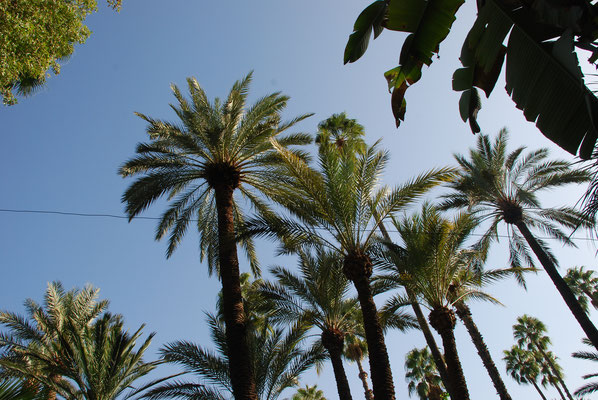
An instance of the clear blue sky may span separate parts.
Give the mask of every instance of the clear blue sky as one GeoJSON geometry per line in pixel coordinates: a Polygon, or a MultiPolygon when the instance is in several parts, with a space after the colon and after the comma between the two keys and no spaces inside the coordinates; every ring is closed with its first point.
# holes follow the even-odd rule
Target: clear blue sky
{"type": "MultiPolygon", "coordinates": [[[[365,126],[368,143],[383,137],[383,145],[391,151],[392,161],[384,182],[398,184],[429,168],[451,164],[453,152],[464,152],[476,142],[467,125],[460,120],[457,107],[459,95],[451,91],[451,74],[459,66],[457,55],[474,14],[473,3],[463,7],[450,38],[442,45],[440,56],[424,74],[422,81],[408,91],[407,121],[396,131],[383,72],[395,66],[404,35],[387,31],[371,45],[363,59],[352,65],[342,66],[343,49],[356,17],[368,2],[340,0],[291,2],[270,0],[220,2],[125,0],[120,15],[109,10],[101,0],[98,12],[87,19],[93,34],[85,45],[78,46],[58,77],[52,77],[43,91],[11,108],[0,108],[0,172],[1,185],[0,208],[50,210],[89,213],[124,214],[120,198],[128,183],[116,174],[119,165],[133,155],[136,142],[145,140],[144,122],[133,114],[134,110],[158,118],[175,119],[168,106],[173,99],[168,85],[172,82],[184,87],[186,77],[195,75],[210,97],[224,96],[235,81],[254,69],[253,99],[276,90],[291,96],[287,117],[311,111],[317,114],[300,125],[299,129],[314,133],[318,122],[334,113],[345,111],[365,126]]],[[[202,311],[212,311],[219,283],[199,261],[195,234],[192,230],[171,259],[165,260],[166,243],[153,241],[155,221],[117,219],[0,213],[0,249],[3,277],[0,281],[0,309],[22,312],[25,297],[41,300],[47,281],[61,280],[67,288],[91,283],[101,289],[102,296],[111,300],[111,311],[123,314],[130,328],[146,323],[146,331],[158,332],[147,358],[153,358],[160,344],[184,338],[210,346],[202,311]]],[[[528,313],[545,321],[572,391],[581,385],[581,375],[594,371],[597,366],[570,358],[571,352],[582,349],[582,334],[544,273],[530,277],[527,293],[509,281],[490,289],[507,307],[474,304],[474,316],[514,398],[537,397],[532,387],[519,387],[505,374],[501,351],[513,345],[511,326],[519,314],[528,313]]],[[[484,132],[494,134],[505,125],[511,131],[511,147],[524,144],[532,148],[549,146],[555,156],[571,158],[547,141],[532,124],[526,122],[505,93],[500,81],[491,99],[486,100],[479,119],[484,132]]],[[[457,341],[473,399],[494,397],[494,390],[462,326],[457,327],[457,341]]],[[[387,336],[398,399],[407,398],[403,365],[405,352],[424,343],[420,333],[395,333],[387,336]]],[[[562,249],[555,242],[554,249],[563,269],[577,265],[595,268],[595,246],[579,240],[579,249],[562,249]]],[[[318,384],[330,399],[338,398],[329,364],[320,375],[308,373],[300,384],[318,384]]],[[[547,205],[575,204],[584,188],[571,188],[542,198],[547,205]]],[[[263,267],[289,261],[274,259],[272,244],[260,242],[259,254],[263,267]]],[[[363,395],[355,366],[347,367],[355,399],[363,395]]],[[[503,248],[496,248],[488,267],[506,266],[507,258],[503,248]]],[[[143,215],[159,216],[165,203],[157,203],[143,215]]]]}

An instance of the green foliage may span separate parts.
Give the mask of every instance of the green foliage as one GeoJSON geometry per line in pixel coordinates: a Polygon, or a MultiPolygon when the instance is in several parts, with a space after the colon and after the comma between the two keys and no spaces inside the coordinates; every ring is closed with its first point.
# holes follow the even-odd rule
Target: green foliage
{"type": "MultiPolygon", "coordinates": [[[[581,396],[596,392],[598,391],[598,382],[590,382],[577,389],[574,394],[578,396],[581,396]]],[[[598,362],[598,352],[592,351],[594,352],[583,351],[572,353],[572,356],[576,358],[597,362],[598,362]]],[[[583,379],[588,379],[598,377],[598,373],[583,375],[583,379]]]]}
{"type": "Polygon", "coordinates": [[[144,363],[142,357],[154,334],[151,333],[136,350],[136,343],[141,338],[143,326],[132,334],[124,330],[122,316],[103,313],[109,303],[105,300],[97,302],[98,290],[88,286],[81,290],[64,291],[60,282],[48,284],[43,307],[30,299],[25,302],[28,318],[9,312],[0,312],[0,323],[9,331],[0,335],[0,347],[3,351],[0,365],[8,374],[28,381],[39,388],[40,395],[58,394],[66,399],[97,400],[114,400],[122,393],[131,389],[133,382],[155,368],[156,362],[144,363]]]}
{"type": "Polygon", "coordinates": [[[408,389],[409,395],[416,393],[421,400],[426,400],[430,398],[431,392],[443,392],[443,385],[435,364],[427,347],[424,347],[422,350],[415,348],[408,352],[405,357],[405,377],[408,384],[408,389]]]}
{"type": "MultiPolygon", "coordinates": [[[[486,135],[479,135],[476,148],[470,149],[469,156],[454,155],[459,167],[457,178],[447,185],[454,191],[442,196],[441,209],[459,208],[466,209],[481,221],[490,220],[490,225],[477,244],[478,249],[487,249],[492,242],[498,239],[498,225],[503,222],[512,225],[522,222],[569,246],[575,246],[568,235],[560,228],[574,229],[580,226],[588,227],[592,224],[579,212],[570,207],[548,208],[541,206],[538,193],[569,184],[586,183],[591,177],[586,171],[572,168],[571,163],[560,160],[549,160],[549,149],[541,149],[525,153],[525,146],[508,153],[507,149],[508,135],[506,129],[502,129],[493,141],[486,135]]],[[[516,268],[524,266],[534,267],[534,262],[525,239],[514,229],[509,229],[509,250],[511,267],[516,268]]],[[[548,256],[554,259],[545,243],[537,239],[548,256]]],[[[523,276],[519,275],[520,283],[524,283],[523,276]]]]}
{"type": "Polygon", "coordinates": [[[584,270],[584,266],[581,267],[577,267],[567,270],[567,274],[563,277],[565,281],[571,289],[580,304],[585,311],[589,313],[588,306],[588,299],[595,309],[598,309],[598,279],[593,270],[584,270]]]}
{"type": "Polygon", "coordinates": [[[326,400],[322,390],[317,389],[317,385],[311,386],[307,385],[298,389],[296,393],[292,396],[291,400],[326,400]]]}
{"type": "Polygon", "coordinates": [[[540,366],[533,352],[529,351],[517,346],[513,346],[510,350],[503,351],[504,355],[503,359],[506,363],[506,370],[515,381],[520,384],[531,384],[536,383],[540,374],[540,366]]]}
{"type": "MultiPolygon", "coordinates": [[[[160,197],[167,197],[170,207],[164,212],[156,230],[156,241],[169,234],[169,242],[166,254],[170,257],[182,239],[192,219],[200,235],[199,243],[201,261],[206,257],[210,273],[218,269],[218,228],[215,187],[219,185],[230,185],[239,198],[233,200],[233,216],[235,227],[240,226],[246,218],[242,201],[250,203],[259,213],[271,213],[269,206],[258,194],[277,201],[286,200],[293,192],[292,181],[286,176],[282,158],[269,141],[276,138],[282,147],[311,143],[311,136],[302,133],[282,135],[288,128],[311,115],[306,113],[285,123],[280,116],[290,98],[277,93],[264,96],[251,106],[246,104],[252,72],[244,78],[234,84],[226,99],[210,101],[195,78],[187,78],[190,98],[185,98],[177,86],[171,85],[177,104],[172,106],[181,121],[177,122],[160,121],[140,113],[136,114],[148,123],[147,131],[150,141],[137,146],[137,156],[126,162],[119,171],[123,177],[140,176],[128,188],[122,198],[130,219],[138,215],[160,197]]],[[[259,274],[259,269],[253,243],[249,238],[240,241],[250,260],[254,274],[259,274]]],[[[308,156],[300,150],[286,150],[301,160],[308,156]]]]}
{"type": "MultiPolygon", "coordinates": [[[[206,384],[191,381],[171,380],[153,388],[144,394],[143,398],[154,400],[174,398],[191,400],[198,399],[233,399],[229,372],[225,329],[221,316],[207,314],[207,322],[217,351],[212,351],[188,341],[179,341],[168,344],[160,350],[163,360],[181,366],[184,372],[194,374],[206,384]]],[[[323,348],[315,347],[307,351],[301,348],[307,329],[299,325],[291,326],[287,332],[280,328],[275,328],[267,323],[260,326],[250,325],[248,339],[258,399],[267,400],[276,400],[284,389],[296,386],[300,375],[309,368],[322,362],[324,358],[323,348]]]]}
{"type": "MultiPolygon", "coordinates": [[[[469,120],[472,131],[480,132],[476,119],[482,103],[477,88],[484,90],[488,98],[499,77],[506,55],[506,90],[528,121],[534,122],[545,136],[573,155],[579,151],[581,158],[589,158],[595,145],[598,134],[595,122],[598,116],[598,100],[586,86],[574,47],[592,51],[591,64],[598,60],[596,5],[588,2],[565,6],[552,2],[529,2],[498,0],[478,1],[478,16],[463,45],[460,59],[464,67],[456,71],[453,77],[453,90],[463,91],[459,104],[460,115],[464,121],[469,120]]],[[[451,28],[457,12],[465,0],[377,0],[365,9],[358,18],[345,49],[344,62],[353,62],[360,58],[366,50],[372,29],[376,37],[385,29],[410,33],[403,42],[398,66],[385,73],[392,94],[391,103],[397,126],[404,120],[406,109],[405,95],[407,88],[421,79],[423,65],[430,65],[451,28]]]]}
{"type": "MultiPolygon", "coordinates": [[[[97,0],[7,0],[0,2],[0,90],[5,105],[15,104],[17,100],[15,95],[26,95],[45,83],[50,71],[56,74],[60,72],[59,60],[67,58],[72,54],[75,44],[85,42],[91,32],[84,24],[85,18],[97,9],[97,0]]],[[[116,10],[120,8],[121,0],[108,0],[109,5],[116,10]]]]}

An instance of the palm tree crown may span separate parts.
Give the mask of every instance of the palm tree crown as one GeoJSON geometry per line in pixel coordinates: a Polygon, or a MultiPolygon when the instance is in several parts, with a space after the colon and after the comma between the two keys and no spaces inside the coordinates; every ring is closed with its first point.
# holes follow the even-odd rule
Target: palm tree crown
{"type": "MultiPolygon", "coordinates": [[[[171,86],[178,105],[171,105],[181,123],[157,120],[143,114],[136,114],[148,123],[147,132],[151,142],[138,144],[136,151],[138,155],[125,163],[118,172],[124,177],[141,175],[127,190],[123,196],[129,218],[134,218],[161,196],[166,196],[170,202],[169,207],[164,213],[156,230],[156,240],[170,232],[167,256],[171,255],[187,230],[188,224],[195,218],[200,237],[201,257],[206,256],[211,271],[218,266],[218,244],[216,204],[215,193],[217,188],[225,186],[232,190],[236,190],[258,210],[268,209],[256,192],[275,199],[288,194],[284,189],[288,189],[282,165],[282,161],[268,139],[276,136],[281,146],[302,145],[312,142],[308,134],[291,134],[279,137],[286,130],[310,115],[302,115],[287,122],[282,122],[281,114],[290,98],[277,92],[263,97],[249,108],[246,103],[252,76],[251,72],[243,80],[235,82],[225,102],[217,98],[211,103],[195,78],[187,78],[190,99],[186,99],[176,85],[171,86]]],[[[242,222],[244,218],[242,210],[237,201],[233,200],[233,215],[236,225],[242,222]]],[[[250,240],[242,242],[255,266],[255,255],[250,240]]],[[[305,152],[289,150],[298,157],[305,157],[305,152]]]]}
{"type": "Polygon", "coordinates": [[[440,399],[443,392],[442,387],[442,382],[435,364],[427,347],[420,349],[414,348],[405,355],[405,377],[408,383],[408,389],[409,395],[416,393],[421,400],[431,399],[440,399]]]}
{"type": "Polygon", "coordinates": [[[81,290],[74,289],[66,292],[58,281],[48,285],[44,305],[40,306],[29,298],[25,304],[29,319],[7,312],[0,313],[0,324],[9,327],[9,333],[0,335],[0,346],[5,351],[0,359],[0,366],[12,375],[24,379],[33,386],[41,389],[40,394],[47,399],[55,399],[57,394],[67,399],[86,400],[113,400],[132,387],[133,382],[153,370],[158,363],[142,361],[142,357],[155,334],[150,334],[136,350],[136,343],[141,338],[143,326],[132,334],[125,332],[121,315],[101,314],[107,306],[107,300],[97,301],[98,289],[88,286],[81,290]]]}
{"type": "Polygon", "coordinates": [[[557,262],[546,244],[529,230],[534,228],[553,238],[560,240],[564,244],[574,246],[570,238],[561,228],[573,229],[582,226],[588,227],[592,224],[579,212],[569,207],[553,208],[542,207],[537,196],[539,192],[560,187],[567,184],[587,182],[590,178],[588,171],[571,169],[571,163],[558,160],[548,160],[548,149],[541,149],[524,154],[525,147],[521,147],[507,154],[507,131],[502,129],[493,143],[486,134],[478,136],[477,149],[471,149],[469,159],[461,155],[454,155],[460,168],[456,179],[448,185],[454,191],[445,195],[441,208],[466,208],[482,221],[490,219],[490,225],[477,244],[480,249],[487,249],[492,241],[498,240],[498,224],[505,222],[509,231],[509,248],[511,267],[519,267],[526,264],[533,268],[534,262],[528,248],[533,251],[589,339],[598,349],[598,332],[557,270],[557,262]]]}
{"type": "Polygon", "coordinates": [[[286,162],[288,175],[295,179],[295,191],[299,199],[285,205],[299,221],[286,218],[265,218],[253,220],[248,231],[264,234],[277,234],[289,249],[318,244],[338,252],[343,260],[343,273],[355,284],[364,320],[364,328],[370,354],[370,363],[374,395],[381,399],[394,399],[394,389],[388,356],[369,280],[372,274],[373,264],[370,255],[375,238],[375,228],[392,213],[399,211],[436,185],[450,176],[450,169],[438,169],[422,175],[402,186],[393,189],[378,186],[381,175],[388,161],[388,152],[379,150],[377,143],[356,155],[352,152],[340,152],[333,146],[321,146],[318,154],[320,167],[318,171],[274,141],[275,146],[286,162]]]}

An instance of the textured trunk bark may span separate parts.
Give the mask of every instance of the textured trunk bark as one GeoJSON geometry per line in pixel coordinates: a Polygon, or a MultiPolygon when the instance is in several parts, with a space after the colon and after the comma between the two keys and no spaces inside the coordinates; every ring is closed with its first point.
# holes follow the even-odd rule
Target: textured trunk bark
{"type": "Polygon", "coordinates": [[[538,392],[543,400],[547,400],[547,399],[535,381],[531,381],[531,382],[534,387],[538,392]]]}
{"type": "Polygon", "coordinates": [[[567,400],[565,396],[560,388],[558,384],[554,379],[551,383],[553,387],[555,387],[560,396],[562,400],[567,400]]]}
{"type": "Polygon", "coordinates": [[[226,331],[230,377],[234,396],[236,400],[257,400],[257,396],[252,367],[251,356],[247,341],[247,329],[241,290],[239,266],[236,246],[233,213],[233,195],[234,187],[230,185],[217,185],[215,189],[216,204],[218,219],[218,241],[220,277],[222,284],[222,295],[223,309],[226,331]]]}
{"type": "MultiPolygon", "coordinates": [[[[537,346],[536,347],[548,365],[553,374],[554,379],[560,383],[566,393],[569,400],[573,400],[573,398],[567,387],[562,379],[561,375],[556,368],[554,364],[545,352],[545,351],[537,346]]],[[[562,396],[562,393],[557,386],[556,382],[554,382],[554,385],[562,396]]],[[[565,400],[567,399],[562,399],[565,400]]]]}
{"type": "Polygon", "coordinates": [[[344,340],[343,334],[339,332],[330,330],[322,332],[322,342],[329,354],[330,358],[332,364],[338,392],[340,400],[352,400],[352,398],[349,385],[342,360],[342,355],[344,340]]]}
{"type": "Polygon", "coordinates": [[[524,222],[520,221],[515,224],[530,246],[559,292],[586,335],[596,349],[598,349],[598,331],[585,312],[579,303],[569,287],[558,272],[556,267],[548,256],[540,246],[535,238],[529,230],[524,222]]]}
{"type": "Polygon", "coordinates": [[[449,395],[453,392],[450,386],[450,381],[446,367],[446,364],[436,342],[419,304],[411,293],[407,291],[408,296],[412,302],[412,307],[416,316],[418,323],[428,345],[442,381],[449,395]]]}
{"type": "Polygon", "coordinates": [[[511,397],[508,392],[505,385],[484,341],[482,336],[472,318],[470,309],[465,303],[460,302],[455,305],[457,312],[457,314],[464,324],[469,334],[486,369],[501,400],[511,400],[511,397]]]}
{"type": "MultiPolygon", "coordinates": [[[[433,358],[440,376],[447,391],[451,394],[450,383],[445,362],[434,338],[419,304],[416,300],[414,295],[410,291],[405,288],[408,295],[417,320],[433,358]]],[[[391,242],[391,238],[387,231],[383,222],[381,221],[378,226],[383,236],[387,241],[391,242]]]]}
{"type": "Polygon", "coordinates": [[[376,400],[395,400],[394,387],[391,368],[382,330],[373,298],[369,282],[369,278],[364,274],[361,278],[352,279],[356,288],[363,316],[364,327],[369,354],[369,360],[372,383],[374,396],[376,400]]]}
{"type": "Polygon", "coordinates": [[[362,382],[362,383],[364,390],[365,399],[368,400],[374,400],[373,393],[369,386],[367,379],[368,375],[363,368],[361,361],[360,359],[356,360],[359,372],[359,377],[362,382]]]}
{"type": "Polygon", "coordinates": [[[438,332],[442,338],[445,353],[444,357],[453,393],[450,393],[451,399],[460,400],[469,400],[469,394],[466,382],[460,362],[456,346],[454,335],[455,317],[452,311],[444,307],[432,310],[429,317],[430,323],[438,332]]]}

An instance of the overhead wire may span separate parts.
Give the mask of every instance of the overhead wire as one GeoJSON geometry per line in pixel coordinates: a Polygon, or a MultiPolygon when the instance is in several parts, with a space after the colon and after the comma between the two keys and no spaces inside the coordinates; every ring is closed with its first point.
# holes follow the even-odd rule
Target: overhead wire
{"type": "MultiPolygon", "coordinates": [[[[122,219],[129,220],[129,216],[106,213],[94,213],[72,212],[66,211],[44,210],[13,209],[12,209],[0,208],[0,213],[31,214],[43,214],[65,216],[88,217],[122,219]]],[[[598,242],[598,238],[588,237],[571,237],[570,240],[576,240],[598,242]]],[[[136,216],[132,219],[153,220],[161,220],[161,217],[140,216],[136,216]]],[[[557,240],[556,238],[550,237],[538,237],[538,239],[547,240],[557,240]]],[[[510,236],[504,235],[498,235],[499,238],[507,238],[510,236]]],[[[388,231],[396,234],[399,231],[390,229],[388,231]]],[[[480,234],[472,234],[472,236],[483,236],[480,234]]],[[[198,220],[190,219],[192,222],[198,220]]],[[[315,228],[320,230],[323,228],[315,228]]]]}

